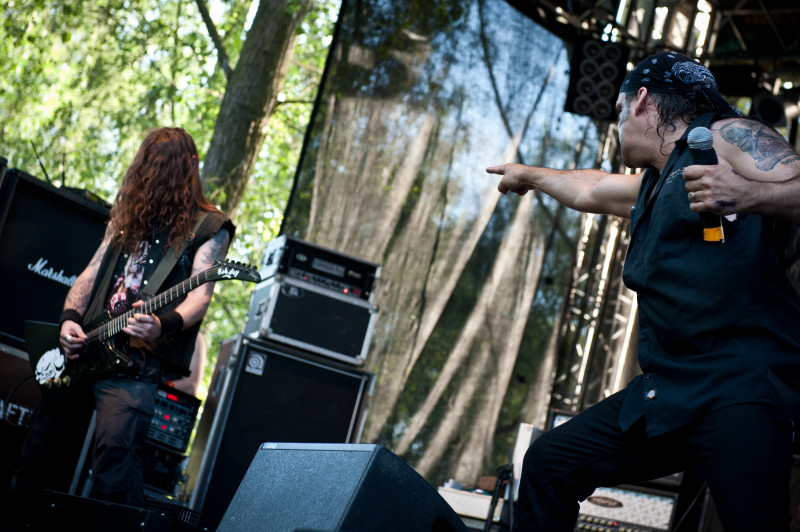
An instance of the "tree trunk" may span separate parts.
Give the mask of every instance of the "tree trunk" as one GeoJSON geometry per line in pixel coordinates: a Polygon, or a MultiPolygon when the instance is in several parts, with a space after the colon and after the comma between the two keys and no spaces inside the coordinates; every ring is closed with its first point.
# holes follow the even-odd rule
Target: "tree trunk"
{"type": "Polygon", "coordinates": [[[265,131],[279,91],[283,85],[296,40],[296,27],[310,9],[311,0],[261,0],[256,14],[243,46],[238,62],[229,79],[216,122],[213,135],[204,161],[203,176],[207,189],[223,191],[224,197],[210,198],[217,203],[232,217],[242,198],[265,138],[265,131]]]}

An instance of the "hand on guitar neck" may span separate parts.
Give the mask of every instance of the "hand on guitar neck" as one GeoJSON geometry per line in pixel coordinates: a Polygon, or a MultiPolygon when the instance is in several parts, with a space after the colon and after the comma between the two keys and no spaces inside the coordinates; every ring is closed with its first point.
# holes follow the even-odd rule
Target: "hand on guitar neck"
{"type": "MultiPolygon", "coordinates": [[[[162,332],[161,323],[158,317],[154,314],[134,313],[127,321],[127,326],[123,327],[121,331],[132,337],[135,337],[147,341],[154,341],[160,338],[162,332]]],[[[144,301],[138,301],[133,304],[133,308],[137,309],[144,305],[144,301]]]]}
{"type": "MultiPolygon", "coordinates": [[[[153,314],[134,313],[127,320],[127,325],[121,329],[127,335],[147,341],[155,341],[160,337],[162,332],[160,320],[153,314]]],[[[68,360],[74,360],[78,358],[85,345],[87,337],[80,325],[73,321],[67,320],[61,326],[60,343],[68,360]]],[[[133,308],[137,309],[144,305],[145,301],[138,301],[133,304],[133,308]]]]}

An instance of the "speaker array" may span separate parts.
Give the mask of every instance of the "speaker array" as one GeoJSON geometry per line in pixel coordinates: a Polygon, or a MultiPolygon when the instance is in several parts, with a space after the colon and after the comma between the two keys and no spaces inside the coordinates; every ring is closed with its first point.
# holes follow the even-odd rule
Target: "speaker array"
{"type": "Polygon", "coordinates": [[[571,63],[570,82],[565,107],[565,111],[587,116],[602,120],[613,120],[615,116],[615,105],[620,86],[627,72],[626,67],[630,51],[627,47],[617,43],[586,39],[575,42],[571,63]]]}
{"type": "Polygon", "coordinates": [[[765,92],[758,92],[752,97],[751,115],[763,121],[773,127],[784,127],[787,123],[783,96],[770,94],[765,92]]]}

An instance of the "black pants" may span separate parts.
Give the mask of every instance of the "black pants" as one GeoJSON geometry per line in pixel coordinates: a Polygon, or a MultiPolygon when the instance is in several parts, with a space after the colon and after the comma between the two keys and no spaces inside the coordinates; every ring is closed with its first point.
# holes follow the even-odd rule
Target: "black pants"
{"type": "Polygon", "coordinates": [[[12,491],[22,508],[23,513],[28,515],[34,510],[40,489],[48,489],[65,492],[69,486],[76,462],[77,454],[85,434],[76,431],[74,427],[86,427],[86,422],[80,420],[95,410],[97,414],[92,459],[92,486],[90,497],[142,508],[144,504],[143,473],[140,455],[154,410],[157,385],[157,377],[138,378],[126,377],[102,379],[83,390],[77,390],[54,409],[43,413],[32,425],[22,449],[22,466],[12,477],[12,491]]]}
{"type": "Polygon", "coordinates": [[[726,407],[710,413],[700,420],[667,434],[651,438],[646,437],[643,419],[626,433],[619,428],[618,417],[626,392],[622,391],[600,402],[562,425],[547,432],[534,441],[524,458],[514,526],[514,531],[557,532],[573,531],[579,514],[579,504],[598,487],[651,480],[682,471],[699,469],[707,482],[720,519],[727,532],[787,532],[789,528],[789,496],[793,448],[791,420],[775,407],[762,404],[742,404],[726,407]]]}

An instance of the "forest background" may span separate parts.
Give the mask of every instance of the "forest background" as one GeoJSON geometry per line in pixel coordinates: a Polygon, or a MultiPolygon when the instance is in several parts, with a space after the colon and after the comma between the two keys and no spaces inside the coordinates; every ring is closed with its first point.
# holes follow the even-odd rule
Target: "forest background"
{"type": "MultiPolygon", "coordinates": [[[[277,236],[340,7],[337,0],[241,1],[170,0],[80,1],[11,0],[3,6],[0,30],[0,155],[8,160],[8,165],[45,179],[44,171],[55,185],[85,189],[112,203],[125,169],[149,130],[163,126],[183,127],[194,137],[203,161],[202,175],[210,199],[234,217],[239,230],[228,257],[259,266],[265,243],[277,236]]],[[[210,356],[200,396],[204,396],[220,342],[243,329],[251,287],[246,283],[219,283],[204,325],[210,356]]]]}

